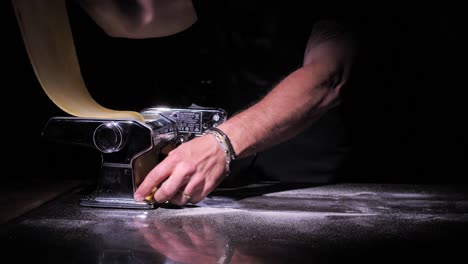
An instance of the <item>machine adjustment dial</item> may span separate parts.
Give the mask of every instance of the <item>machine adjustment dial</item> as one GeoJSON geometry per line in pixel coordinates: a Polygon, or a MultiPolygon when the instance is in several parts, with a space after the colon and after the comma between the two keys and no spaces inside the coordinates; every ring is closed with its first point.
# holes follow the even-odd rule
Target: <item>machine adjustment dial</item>
{"type": "Polygon", "coordinates": [[[104,153],[110,153],[117,152],[122,149],[123,145],[123,135],[122,130],[118,123],[114,122],[108,122],[100,125],[95,129],[93,137],[94,144],[98,150],[104,153]]]}

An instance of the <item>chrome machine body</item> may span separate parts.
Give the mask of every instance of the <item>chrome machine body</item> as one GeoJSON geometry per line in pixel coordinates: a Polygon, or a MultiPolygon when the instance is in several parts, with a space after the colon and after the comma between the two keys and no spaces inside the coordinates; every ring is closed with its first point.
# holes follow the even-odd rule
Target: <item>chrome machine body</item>
{"type": "Polygon", "coordinates": [[[120,208],[136,208],[149,209],[157,207],[156,203],[148,201],[135,203],[133,195],[139,185],[144,179],[146,175],[164,156],[164,151],[173,148],[182,143],[204,134],[207,129],[217,126],[225,121],[227,117],[226,112],[221,109],[194,106],[187,108],[146,108],[140,114],[145,118],[144,122],[124,119],[120,120],[99,119],[70,117],[53,117],[47,123],[42,133],[43,138],[56,142],[83,146],[95,149],[101,153],[102,161],[96,190],[80,201],[81,206],[120,208]]]}

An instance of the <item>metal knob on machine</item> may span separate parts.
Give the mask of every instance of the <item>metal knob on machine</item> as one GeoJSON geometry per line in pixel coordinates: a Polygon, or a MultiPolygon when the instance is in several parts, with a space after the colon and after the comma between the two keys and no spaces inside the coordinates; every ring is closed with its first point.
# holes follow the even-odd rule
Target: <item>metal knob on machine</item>
{"type": "Polygon", "coordinates": [[[120,127],[118,123],[114,122],[108,122],[100,125],[96,128],[93,134],[93,141],[96,148],[100,151],[104,153],[111,153],[120,151],[124,145],[122,128],[120,127]]]}

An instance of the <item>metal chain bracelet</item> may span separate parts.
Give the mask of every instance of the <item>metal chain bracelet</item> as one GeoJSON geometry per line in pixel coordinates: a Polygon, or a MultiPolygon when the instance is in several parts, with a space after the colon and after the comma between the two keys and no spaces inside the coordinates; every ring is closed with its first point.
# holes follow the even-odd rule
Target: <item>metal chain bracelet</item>
{"type": "Polygon", "coordinates": [[[216,127],[214,127],[209,129],[210,131],[214,131],[215,132],[222,136],[223,139],[229,150],[231,160],[235,160],[236,158],[236,154],[229,138],[222,130],[216,127]]]}
{"type": "Polygon", "coordinates": [[[225,154],[226,158],[226,176],[229,176],[230,172],[230,168],[231,156],[229,148],[226,142],[220,134],[214,131],[210,130],[209,130],[205,133],[208,133],[212,135],[220,144],[225,154]]]}

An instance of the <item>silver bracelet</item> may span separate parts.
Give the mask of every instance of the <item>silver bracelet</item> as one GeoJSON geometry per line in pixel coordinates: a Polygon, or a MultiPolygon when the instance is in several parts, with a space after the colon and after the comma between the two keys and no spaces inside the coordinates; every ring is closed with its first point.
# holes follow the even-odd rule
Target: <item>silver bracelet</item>
{"type": "Polygon", "coordinates": [[[230,167],[231,157],[229,148],[227,145],[225,140],[223,140],[222,135],[214,131],[210,130],[208,130],[207,133],[211,134],[220,144],[225,154],[226,158],[226,176],[229,176],[230,172],[230,167]]]}
{"type": "Polygon", "coordinates": [[[225,142],[225,143],[227,146],[228,147],[231,160],[235,160],[236,158],[236,154],[229,138],[222,130],[216,127],[213,127],[209,129],[209,130],[217,132],[220,136],[221,135],[225,142]]]}

